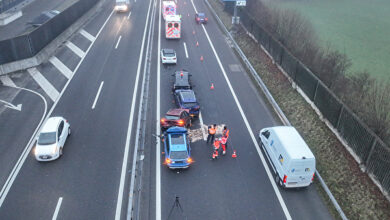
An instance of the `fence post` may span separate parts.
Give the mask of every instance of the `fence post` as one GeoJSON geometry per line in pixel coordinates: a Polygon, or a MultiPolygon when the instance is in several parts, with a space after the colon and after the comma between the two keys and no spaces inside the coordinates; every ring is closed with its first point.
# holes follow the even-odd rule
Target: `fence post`
{"type": "Polygon", "coordinates": [[[368,170],[368,166],[367,166],[370,160],[374,150],[375,146],[377,142],[377,140],[374,136],[373,144],[372,142],[371,147],[368,155],[366,160],[365,160],[364,164],[366,167],[366,171],[368,170]]]}
{"type": "Polygon", "coordinates": [[[340,119],[341,121],[341,116],[343,113],[344,109],[344,105],[342,105],[339,115],[337,120],[336,127],[337,131],[339,129],[340,119]]]}

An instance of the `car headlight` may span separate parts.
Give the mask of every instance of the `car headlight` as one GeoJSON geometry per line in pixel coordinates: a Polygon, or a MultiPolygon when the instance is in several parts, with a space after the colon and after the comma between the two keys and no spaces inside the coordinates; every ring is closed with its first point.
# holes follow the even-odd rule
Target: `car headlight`
{"type": "Polygon", "coordinates": [[[57,146],[53,149],[52,154],[55,155],[57,151],[57,146]]]}

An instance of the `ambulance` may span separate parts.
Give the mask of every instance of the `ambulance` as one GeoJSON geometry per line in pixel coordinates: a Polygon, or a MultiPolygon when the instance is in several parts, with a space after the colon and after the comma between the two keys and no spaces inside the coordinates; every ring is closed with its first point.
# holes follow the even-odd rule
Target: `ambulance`
{"type": "Polygon", "coordinates": [[[165,21],[165,27],[166,39],[179,39],[181,36],[181,20],[179,15],[167,15],[165,21]]]}
{"type": "Polygon", "coordinates": [[[176,15],[176,5],[174,1],[163,1],[162,6],[162,14],[164,19],[166,19],[166,16],[169,15],[176,15]]]}

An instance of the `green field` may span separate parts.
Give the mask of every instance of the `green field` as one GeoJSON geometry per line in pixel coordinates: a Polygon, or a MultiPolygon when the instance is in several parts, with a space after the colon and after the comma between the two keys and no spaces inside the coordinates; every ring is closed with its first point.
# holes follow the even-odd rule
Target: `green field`
{"type": "Polygon", "coordinates": [[[390,78],[390,0],[277,0],[261,0],[278,7],[296,9],[311,21],[323,45],[330,41],[332,47],[338,49],[341,53],[346,53],[353,63],[350,72],[368,70],[372,76],[381,80],[390,78]]]}

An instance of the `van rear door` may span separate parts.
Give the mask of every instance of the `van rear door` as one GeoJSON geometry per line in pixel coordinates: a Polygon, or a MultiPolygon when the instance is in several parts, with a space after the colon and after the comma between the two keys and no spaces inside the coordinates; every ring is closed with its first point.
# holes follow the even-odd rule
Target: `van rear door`
{"type": "Polygon", "coordinates": [[[309,159],[301,159],[297,160],[297,159],[292,160],[289,167],[287,179],[286,183],[286,187],[302,187],[310,185],[311,182],[315,171],[315,160],[316,159],[313,158],[309,159]]]}

